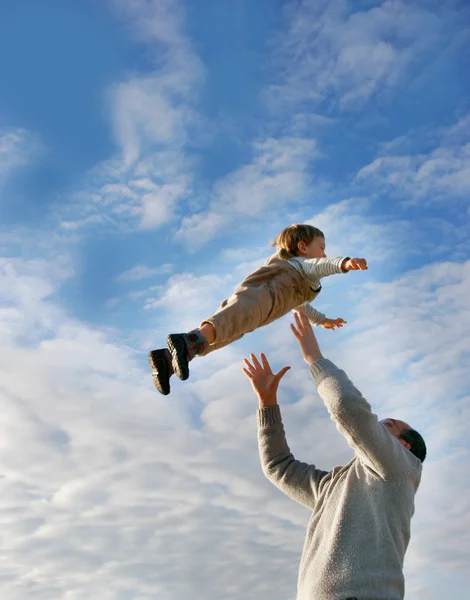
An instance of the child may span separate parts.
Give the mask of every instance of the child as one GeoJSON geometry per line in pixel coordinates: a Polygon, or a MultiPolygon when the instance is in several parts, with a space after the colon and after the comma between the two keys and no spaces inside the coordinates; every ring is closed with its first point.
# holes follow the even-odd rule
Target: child
{"type": "Polygon", "coordinates": [[[154,383],[159,392],[165,395],[170,394],[170,377],[174,373],[183,381],[189,377],[189,362],[196,356],[202,356],[240,339],[243,335],[280,318],[292,309],[303,310],[311,323],[329,329],[341,328],[346,321],[340,318],[330,319],[309,304],[321,291],[320,279],[327,276],[352,270],[367,270],[367,261],[363,258],[338,257],[327,259],[325,253],[325,236],[319,229],[307,224],[289,226],[279,234],[273,244],[278,251],[268,259],[263,267],[258,268],[243,281],[230,298],[224,300],[214,315],[204,321],[199,328],[186,333],[167,335],[167,349],[152,350],[148,356],[153,372],[154,383]]]}

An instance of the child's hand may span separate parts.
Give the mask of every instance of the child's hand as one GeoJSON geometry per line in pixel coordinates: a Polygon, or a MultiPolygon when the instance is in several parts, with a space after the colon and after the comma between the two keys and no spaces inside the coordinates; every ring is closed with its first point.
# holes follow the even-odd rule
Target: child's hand
{"type": "Polygon", "coordinates": [[[331,319],[325,318],[321,324],[322,328],[336,330],[334,329],[343,327],[343,325],[347,323],[346,321],[341,318],[333,319],[331,319]]]}
{"type": "Polygon", "coordinates": [[[351,258],[346,262],[345,267],[346,271],[355,270],[366,270],[368,269],[367,262],[365,258],[351,258]]]}

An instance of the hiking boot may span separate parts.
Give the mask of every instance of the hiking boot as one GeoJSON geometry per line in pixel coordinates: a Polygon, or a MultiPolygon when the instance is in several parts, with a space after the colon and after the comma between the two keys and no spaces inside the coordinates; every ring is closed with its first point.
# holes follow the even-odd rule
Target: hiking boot
{"type": "Polygon", "coordinates": [[[148,355],[148,360],[152,370],[152,375],[155,386],[160,393],[167,396],[170,392],[171,361],[171,357],[167,349],[152,350],[148,355]]]}
{"type": "Polygon", "coordinates": [[[167,338],[167,344],[171,357],[173,370],[177,377],[182,380],[187,380],[189,377],[189,360],[186,340],[187,336],[186,334],[169,334],[167,338]]]}

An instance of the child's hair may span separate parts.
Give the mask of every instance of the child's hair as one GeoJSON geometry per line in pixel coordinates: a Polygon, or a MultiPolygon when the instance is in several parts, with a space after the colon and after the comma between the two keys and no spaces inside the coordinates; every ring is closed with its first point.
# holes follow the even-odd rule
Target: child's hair
{"type": "Polygon", "coordinates": [[[280,255],[280,257],[286,260],[294,256],[297,256],[298,250],[298,244],[302,241],[308,244],[316,237],[325,237],[322,231],[317,228],[307,224],[294,224],[281,231],[271,245],[276,247],[280,255]]]}

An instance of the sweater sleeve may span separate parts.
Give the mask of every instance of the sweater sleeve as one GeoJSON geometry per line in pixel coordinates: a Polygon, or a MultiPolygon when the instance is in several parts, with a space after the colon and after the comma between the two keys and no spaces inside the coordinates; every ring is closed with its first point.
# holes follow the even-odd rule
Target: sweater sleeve
{"type": "Polygon", "coordinates": [[[309,509],[313,509],[318,495],[318,489],[320,481],[329,472],[316,469],[314,465],[310,465],[296,460],[290,451],[285,436],[279,405],[265,407],[258,410],[258,438],[260,458],[263,473],[272,483],[287,495],[309,509]]]}
{"type": "Polygon", "coordinates": [[[310,303],[306,302],[300,306],[297,310],[302,310],[305,314],[312,325],[317,326],[321,324],[325,320],[326,316],[322,313],[314,308],[310,303]]]}
{"type": "Polygon", "coordinates": [[[294,262],[299,265],[306,278],[312,281],[318,281],[324,277],[336,274],[347,273],[343,269],[344,264],[350,257],[320,258],[310,259],[298,257],[289,259],[289,262],[294,262]]]}
{"type": "Polygon", "coordinates": [[[380,477],[385,480],[395,479],[406,475],[411,476],[417,475],[421,468],[421,462],[393,436],[389,433],[386,427],[379,422],[377,416],[372,413],[370,405],[352,383],[344,372],[338,368],[329,360],[322,358],[311,367],[311,373],[320,395],[332,418],[335,422],[338,430],[346,439],[360,461],[371,469],[380,477]]]}

